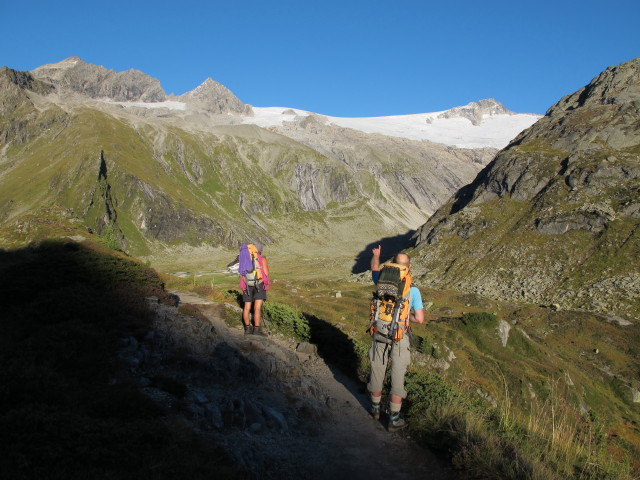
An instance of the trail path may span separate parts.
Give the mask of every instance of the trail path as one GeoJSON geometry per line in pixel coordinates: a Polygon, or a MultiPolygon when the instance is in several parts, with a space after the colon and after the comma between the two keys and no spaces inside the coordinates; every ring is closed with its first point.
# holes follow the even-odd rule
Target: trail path
{"type": "MultiPolygon", "coordinates": [[[[229,447],[243,450],[248,457],[246,463],[263,465],[263,471],[255,472],[258,477],[265,478],[348,479],[352,480],[384,478],[403,479],[448,479],[453,477],[433,453],[420,447],[405,433],[389,433],[386,429],[386,418],[377,423],[367,412],[368,396],[358,383],[327,365],[321,357],[315,356],[310,360],[308,355],[300,364],[300,376],[311,391],[319,392],[321,397],[325,399],[321,415],[315,415],[309,420],[289,429],[285,435],[251,435],[244,432],[226,432],[224,437],[229,447]]],[[[243,352],[251,352],[252,356],[280,354],[295,352],[295,344],[279,336],[260,337],[251,335],[246,337],[240,327],[234,328],[227,325],[211,302],[186,292],[172,292],[180,298],[180,303],[197,305],[213,325],[221,340],[243,352]]]]}

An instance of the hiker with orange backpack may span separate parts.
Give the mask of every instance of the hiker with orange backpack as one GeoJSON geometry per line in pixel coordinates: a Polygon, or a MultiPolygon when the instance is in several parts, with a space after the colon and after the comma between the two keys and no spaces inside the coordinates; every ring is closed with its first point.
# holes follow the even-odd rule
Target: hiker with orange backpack
{"type": "Polygon", "coordinates": [[[240,248],[238,272],[240,275],[240,288],[242,291],[244,306],[242,314],[242,320],[245,334],[252,334],[266,336],[266,332],[263,331],[261,323],[261,314],[262,306],[267,297],[267,291],[270,285],[269,272],[267,259],[262,256],[263,245],[259,243],[253,244],[243,244],[240,248]],[[251,322],[251,313],[253,313],[253,326],[251,322]]]}
{"type": "Polygon", "coordinates": [[[371,396],[371,415],[378,421],[380,417],[382,389],[387,368],[391,363],[391,381],[390,410],[388,430],[394,431],[406,426],[406,421],[400,416],[401,404],[407,393],[404,387],[404,380],[407,368],[410,362],[410,322],[424,323],[424,315],[422,299],[419,289],[413,285],[410,270],[410,257],[402,252],[395,256],[393,263],[386,263],[380,267],[381,245],[372,249],[371,269],[373,282],[377,287],[371,306],[370,332],[372,336],[372,342],[369,352],[371,370],[367,388],[371,396]]]}

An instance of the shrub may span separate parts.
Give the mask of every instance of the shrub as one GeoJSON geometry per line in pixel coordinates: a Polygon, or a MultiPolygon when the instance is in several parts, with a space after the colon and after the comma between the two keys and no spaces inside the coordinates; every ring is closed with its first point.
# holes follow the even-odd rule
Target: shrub
{"type": "Polygon", "coordinates": [[[112,225],[108,225],[100,237],[100,243],[104,246],[112,250],[120,250],[120,245],[118,241],[116,233],[112,225]]]}
{"type": "Polygon", "coordinates": [[[485,350],[486,332],[490,330],[494,330],[498,325],[498,319],[494,314],[485,312],[464,313],[460,318],[451,319],[451,325],[456,328],[474,341],[479,349],[485,350]]]}
{"type": "Polygon", "coordinates": [[[265,302],[262,309],[263,317],[267,322],[269,327],[281,333],[288,335],[293,335],[297,340],[304,341],[309,341],[310,337],[310,330],[309,325],[302,313],[284,304],[276,302],[265,302]]]}

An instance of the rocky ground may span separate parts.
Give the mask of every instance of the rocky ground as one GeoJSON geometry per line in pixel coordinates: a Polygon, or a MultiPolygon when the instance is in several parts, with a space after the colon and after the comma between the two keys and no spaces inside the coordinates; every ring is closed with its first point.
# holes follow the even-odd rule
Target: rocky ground
{"type": "Polygon", "coordinates": [[[440,460],[414,443],[407,433],[388,433],[385,418],[375,422],[367,412],[368,397],[361,385],[331,368],[317,353],[313,345],[295,342],[278,335],[264,337],[244,335],[239,322],[237,327],[230,327],[224,322],[225,306],[212,303],[184,292],[173,292],[182,307],[162,305],[154,297],[148,300],[156,312],[155,329],[140,342],[132,337],[123,340],[120,356],[127,366],[126,376],[132,377],[148,395],[167,408],[171,419],[185,423],[205,437],[222,446],[255,478],[348,478],[353,479],[388,478],[407,479],[422,478],[443,479],[451,477],[440,460]]]}

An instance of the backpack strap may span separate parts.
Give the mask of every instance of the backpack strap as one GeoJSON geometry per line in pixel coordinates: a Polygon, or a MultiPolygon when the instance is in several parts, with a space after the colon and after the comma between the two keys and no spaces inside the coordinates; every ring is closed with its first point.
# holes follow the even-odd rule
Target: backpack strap
{"type": "Polygon", "coordinates": [[[267,271],[264,267],[264,262],[263,264],[264,257],[261,256],[263,255],[258,254],[258,258],[257,258],[262,278],[262,282],[264,287],[264,291],[268,289],[270,285],[270,280],[267,271]]]}

